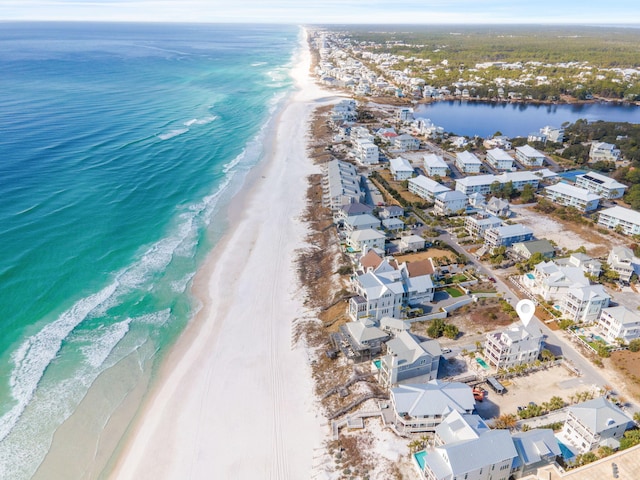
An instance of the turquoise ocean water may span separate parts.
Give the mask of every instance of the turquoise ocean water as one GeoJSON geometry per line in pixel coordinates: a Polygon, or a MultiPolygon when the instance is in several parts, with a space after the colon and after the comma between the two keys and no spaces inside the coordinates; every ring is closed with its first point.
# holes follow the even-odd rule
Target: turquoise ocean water
{"type": "Polygon", "coordinates": [[[238,190],[246,173],[261,159],[261,143],[268,125],[292,85],[288,74],[301,32],[296,27],[275,26],[5,23],[0,30],[0,399],[0,478],[29,478],[46,455],[57,427],[73,413],[96,379],[134,353],[143,369],[153,369],[199,306],[189,295],[189,285],[200,263],[229,225],[220,211],[238,190]]]}

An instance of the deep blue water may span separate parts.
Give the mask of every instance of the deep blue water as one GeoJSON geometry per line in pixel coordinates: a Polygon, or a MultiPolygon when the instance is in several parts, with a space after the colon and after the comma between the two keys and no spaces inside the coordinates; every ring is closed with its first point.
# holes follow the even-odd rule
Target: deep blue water
{"type": "Polygon", "coordinates": [[[142,368],[153,368],[197,309],[189,294],[190,282],[201,260],[229,225],[219,211],[240,186],[242,178],[261,158],[261,142],[266,126],[292,85],[288,73],[299,39],[298,28],[278,26],[39,23],[3,23],[0,32],[0,152],[0,291],[0,478],[30,478],[47,451],[56,428],[71,415],[99,375],[133,353],[139,357],[142,368]]]}
{"type": "Polygon", "coordinates": [[[519,136],[526,137],[529,133],[536,132],[546,125],[559,127],[566,122],[574,123],[578,119],[596,120],[636,123],[640,123],[640,106],[609,104],[600,103],[573,105],[562,104],[554,105],[530,105],[518,103],[496,103],[454,100],[452,101],[441,101],[417,106],[415,113],[416,118],[429,118],[435,125],[443,127],[446,132],[472,137],[476,135],[485,138],[492,136],[498,131],[511,138],[519,136]]]}

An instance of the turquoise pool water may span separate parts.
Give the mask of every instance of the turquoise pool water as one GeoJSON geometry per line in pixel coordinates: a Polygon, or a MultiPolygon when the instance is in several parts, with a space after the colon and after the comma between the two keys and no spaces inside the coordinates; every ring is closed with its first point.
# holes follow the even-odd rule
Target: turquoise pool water
{"type": "Polygon", "coordinates": [[[489,367],[486,362],[482,359],[480,358],[476,358],[476,362],[480,365],[483,366],[481,367],[488,370],[489,368],[489,367]]]}
{"type": "Polygon", "coordinates": [[[527,278],[528,278],[532,280],[535,278],[533,274],[532,273],[528,273],[526,274],[527,278]]]}
{"type": "Polygon", "coordinates": [[[378,368],[378,371],[381,367],[381,360],[374,360],[373,363],[377,370],[378,368]]]}
{"type": "Polygon", "coordinates": [[[425,457],[427,456],[427,452],[423,450],[414,454],[414,457],[420,468],[420,470],[424,470],[425,462],[425,457]]]}
{"type": "Polygon", "coordinates": [[[558,176],[562,178],[571,182],[575,182],[578,175],[580,175],[588,173],[588,171],[586,170],[574,170],[570,171],[564,172],[558,174],[558,176]]]}
{"type": "Polygon", "coordinates": [[[571,450],[564,444],[558,440],[557,440],[561,453],[562,457],[566,460],[570,460],[574,458],[575,456],[571,450]]]}

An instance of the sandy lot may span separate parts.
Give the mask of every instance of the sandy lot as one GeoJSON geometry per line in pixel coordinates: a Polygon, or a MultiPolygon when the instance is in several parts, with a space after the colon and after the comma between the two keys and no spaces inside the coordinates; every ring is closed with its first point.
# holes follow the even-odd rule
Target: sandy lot
{"type": "Polygon", "coordinates": [[[611,247],[611,239],[606,236],[600,234],[591,227],[586,227],[568,222],[562,222],[535,211],[527,207],[514,209],[516,216],[511,218],[511,220],[529,227],[533,230],[536,238],[540,239],[545,238],[556,243],[558,247],[570,250],[574,250],[581,246],[586,248],[588,254],[596,257],[607,254],[611,247]]]}

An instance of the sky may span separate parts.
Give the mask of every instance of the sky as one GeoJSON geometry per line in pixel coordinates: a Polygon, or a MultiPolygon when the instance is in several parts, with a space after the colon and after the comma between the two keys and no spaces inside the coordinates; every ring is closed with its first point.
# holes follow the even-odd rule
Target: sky
{"type": "Polygon", "coordinates": [[[581,0],[450,0],[0,0],[0,21],[13,20],[137,21],[174,22],[232,22],[236,23],[355,24],[419,24],[591,24],[640,25],[640,2],[636,0],[587,1],[581,0]]]}

